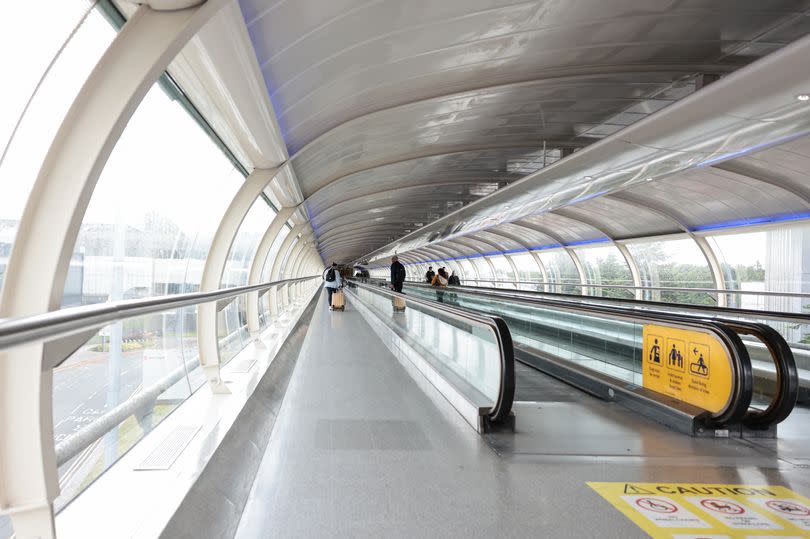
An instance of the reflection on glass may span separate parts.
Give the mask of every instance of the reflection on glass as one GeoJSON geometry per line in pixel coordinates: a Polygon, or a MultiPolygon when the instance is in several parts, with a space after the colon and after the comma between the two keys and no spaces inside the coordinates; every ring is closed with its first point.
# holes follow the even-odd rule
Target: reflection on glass
{"type": "MultiPolygon", "coordinates": [[[[689,238],[671,240],[627,243],[628,247],[639,268],[642,286],[649,287],[699,288],[716,288],[706,258],[693,240],[689,238]]],[[[716,293],[644,290],[644,299],[648,300],[701,305],[717,305],[716,293]]]]}
{"type": "MultiPolygon", "coordinates": [[[[0,103],[0,283],[1,287],[21,216],[31,189],[50,145],[69,108],[92,69],[116,33],[87,0],[65,0],[47,3],[48,16],[43,16],[43,5],[39,2],[5,2],[0,20],[0,68],[9,76],[3,85],[0,103]],[[51,62],[52,66],[37,90],[37,85],[51,62]],[[64,43],[64,50],[56,57],[64,43]]],[[[78,277],[72,264],[70,271],[74,280],[78,277]]]]}
{"type": "MultiPolygon", "coordinates": [[[[485,402],[493,405],[499,396],[501,381],[501,367],[500,354],[494,331],[486,326],[462,322],[426,307],[413,304],[408,306],[404,312],[393,312],[391,298],[359,287],[351,287],[354,294],[379,317],[392,326],[398,334],[427,359],[459,390],[474,402],[485,402]]],[[[408,293],[426,294],[435,300],[434,291],[412,288],[408,293]]]]}
{"type": "MultiPolygon", "coordinates": [[[[588,284],[603,285],[619,285],[630,286],[634,284],[629,266],[617,247],[610,245],[609,246],[591,247],[577,249],[576,254],[582,264],[588,284]]],[[[603,297],[633,299],[635,295],[632,289],[589,287],[588,294],[603,297]]]]}
{"type": "Polygon", "coordinates": [[[60,485],[62,493],[57,503],[60,508],[77,495],[147,434],[203,383],[196,351],[196,309],[185,308],[123,321],[105,327],[62,364],[54,370],[53,415],[56,447],[67,438],[93,426],[94,422],[127,402],[132,407],[118,417],[118,424],[80,453],[59,466],[60,485]]]}
{"type": "Polygon", "coordinates": [[[568,253],[561,249],[555,249],[553,250],[541,251],[537,253],[546,270],[551,292],[570,294],[581,294],[582,290],[579,274],[573,261],[568,253]]]}

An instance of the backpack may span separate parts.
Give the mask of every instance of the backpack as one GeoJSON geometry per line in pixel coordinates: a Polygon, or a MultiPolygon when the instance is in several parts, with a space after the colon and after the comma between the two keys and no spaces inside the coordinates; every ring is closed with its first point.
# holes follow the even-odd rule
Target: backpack
{"type": "Polygon", "coordinates": [[[327,282],[331,282],[335,281],[335,272],[334,268],[331,268],[327,271],[325,279],[327,282]]]}

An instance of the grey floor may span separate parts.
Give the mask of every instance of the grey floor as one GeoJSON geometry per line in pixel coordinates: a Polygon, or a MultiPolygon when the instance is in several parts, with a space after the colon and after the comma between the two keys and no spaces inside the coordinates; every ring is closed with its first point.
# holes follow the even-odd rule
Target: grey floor
{"type": "Polygon", "coordinates": [[[634,415],[626,409],[596,400],[541,374],[520,367],[516,432],[479,436],[440,397],[419,388],[349,302],[345,312],[329,312],[322,297],[237,533],[237,538],[300,537],[589,537],[622,538],[647,537],[643,532],[588,488],[586,481],[639,481],[778,484],[810,495],[810,444],[804,435],[807,415],[790,421],[779,441],[712,440],[688,438],[634,415]]]}

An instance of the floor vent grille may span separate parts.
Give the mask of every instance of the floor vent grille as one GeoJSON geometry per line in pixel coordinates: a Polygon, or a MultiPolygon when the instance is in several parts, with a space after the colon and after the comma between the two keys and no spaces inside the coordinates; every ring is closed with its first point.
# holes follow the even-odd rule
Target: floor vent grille
{"type": "Polygon", "coordinates": [[[249,372],[253,367],[256,363],[256,360],[241,360],[234,365],[230,372],[236,374],[240,374],[249,372]]]}
{"type": "Polygon", "coordinates": [[[188,425],[175,427],[171,432],[141,463],[134,468],[136,470],[168,470],[201,428],[201,426],[188,425]]]}

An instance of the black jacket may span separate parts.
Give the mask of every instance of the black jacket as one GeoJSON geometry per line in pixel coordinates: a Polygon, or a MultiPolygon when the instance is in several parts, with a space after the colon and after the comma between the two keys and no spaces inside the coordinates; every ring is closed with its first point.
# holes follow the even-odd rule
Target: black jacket
{"type": "Polygon", "coordinates": [[[390,272],[390,279],[392,284],[400,283],[404,283],[406,276],[406,271],[404,265],[398,261],[391,263],[390,272]]]}

